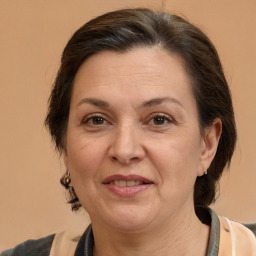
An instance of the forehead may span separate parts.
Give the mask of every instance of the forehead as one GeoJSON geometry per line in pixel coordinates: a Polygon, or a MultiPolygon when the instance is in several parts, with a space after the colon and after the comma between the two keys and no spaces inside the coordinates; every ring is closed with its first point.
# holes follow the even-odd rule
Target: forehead
{"type": "MultiPolygon", "coordinates": [[[[174,94],[168,96],[176,96],[182,98],[193,97],[192,89],[189,77],[186,72],[182,61],[178,56],[170,53],[158,47],[145,47],[143,48],[135,48],[123,53],[108,51],[102,51],[90,57],[82,64],[77,73],[74,81],[73,96],[78,97],[86,93],[94,93],[106,90],[107,91],[117,92],[119,90],[128,92],[128,91],[145,94],[149,95],[151,90],[154,93],[164,94],[169,93],[174,94]]],[[[162,97],[166,95],[158,95],[162,97]]]]}
{"type": "Polygon", "coordinates": [[[152,47],[140,47],[131,49],[125,52],[118,52],[107,50],[102,51],[93,55],[86,60],[80,67],[76,75],[76,80],[80,75],[82,73],[87,73],[92,75],[100,73],[110,75],[113,73],[117,73],[121,72],[120,75],[128,74],[139,74],[141,71],[150,73],[161,73],[162,77],[166,72],[172,74],[176,73],[176,75],[182,74],[182,77],[185,72],[185,68],[183,67],[183,63],[180,57],[174,54],[172,54],[161,48],[157,46],[152,47]],[[165,65],[168,63],[170,65],[165,65]]]}

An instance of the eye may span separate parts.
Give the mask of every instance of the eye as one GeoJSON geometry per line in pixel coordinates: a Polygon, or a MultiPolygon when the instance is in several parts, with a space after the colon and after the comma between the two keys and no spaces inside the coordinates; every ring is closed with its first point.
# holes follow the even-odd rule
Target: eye
{"type": "Polygon", "coordinates": [[[94,116],[89,116],[85,117],[82,121],[82,124],[92,126],[100,126],[104,125],[108,123],[102,116],[98,115],[92,115],[94,116]]]}
{"type": "Polygon", "coordinates": [[[154,117],[153,120],[152,120],[155,125],[162,125],[169,121],[166,117],[162,116],[156,116],[158,117],[154,117]]]}
{"type": "Polygon", "coordinates": [[[168,123],[173,123],[173,122],[172,118],[167,115],[163,114],[156,114],[152,117],[151,118],[149,122],[149,124],[156,126],[162,126],[170,124],[168,123]]]}

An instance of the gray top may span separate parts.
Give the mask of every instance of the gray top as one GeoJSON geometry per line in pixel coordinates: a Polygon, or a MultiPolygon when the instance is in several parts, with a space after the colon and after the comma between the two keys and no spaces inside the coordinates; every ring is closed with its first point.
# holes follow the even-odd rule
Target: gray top
{"type": "Polygon", "coordinates": [[[50,251],[52,243],[54,238],[54,234],[43,238],[41,238],[37,240],[28,240],[22,243],[11,249],[5,251],[0,254],[2,256],[49,256],[50,251]]]}

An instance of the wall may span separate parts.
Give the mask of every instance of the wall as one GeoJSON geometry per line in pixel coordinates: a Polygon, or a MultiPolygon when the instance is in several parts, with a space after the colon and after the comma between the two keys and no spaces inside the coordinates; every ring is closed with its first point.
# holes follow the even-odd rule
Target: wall
{"type": "MultiPolygon", "coordinates": [[[[62,161],[54,150],[49,137],[43,125],[49,92],[59,65],[61,52],[65,44],[74,31],[86,21],[104,12],[125,7],[144,6],[160,10],[162,2],[155,0],[149,1],[127,0],[123,1],[111,0],[77,0],[73,1],[63,0],[10,0],[6,1],[0,0],[0,92],[0,173],[0,249],[8,248],[25,239],[38,237],[70,227],[82,228],[86,226],[89,220],[85,213],[72,214],[65,202],[65,194],[59,183],[59,178],[65,170],[62,161]]],[[[255,202],[256,192],[256,161],[254,145],[256,141],[256,102],[254,96],[256,92],[256,78],[255,74],[256,60],[256,53],[255,49],[256,41],[256,0],[228,0],[224,1],[186,0],[167,0],[163,2],[164,8],[184,15],[207,32],[219,51],[233,95],[239,134],[239,141],[235,156],[231,167],[221,183],[221,196],[217,203],[213,206],[218,213],[243,222],[256,221],[256,206],[255,202]]]]}

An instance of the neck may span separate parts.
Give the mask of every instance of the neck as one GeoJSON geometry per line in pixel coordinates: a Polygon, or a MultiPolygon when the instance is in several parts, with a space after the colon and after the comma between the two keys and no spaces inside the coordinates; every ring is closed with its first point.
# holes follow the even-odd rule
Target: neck
{"type": "Polygon", "coordinates": [[[123,232],[119,230],[115,230],[106,228],[102,228],[102,225],[97,226],[92,222],[95,243],[93,256],[117,256],[121,255],[126,256],[131,255],[135,256],[154,255],[163,256],[170,255],[174,256],[187,255],[191,256],[194,255],[200,256],[206,255],[210,231],[210,227],[202,224],[193,210],[193,212],[184,215],[172,216],[171,221],[165,222],[157,227],[152,228],[148,227],[142,230],[131,232],[123,232]]]}

